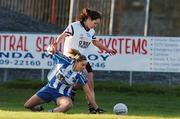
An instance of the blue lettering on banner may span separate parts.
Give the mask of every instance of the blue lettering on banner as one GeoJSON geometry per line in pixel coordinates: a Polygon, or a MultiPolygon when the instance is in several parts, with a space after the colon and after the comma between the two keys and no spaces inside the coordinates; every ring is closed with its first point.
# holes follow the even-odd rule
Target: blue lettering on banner
{"type": "Polygon", "coordinates": [[[0,58],[29,58],[33,59],[34,58],[32,54],[31,53],[27,53],[23,54],[19,52],[11,52],[13,53],[9,52],[4,53],[6,52],[0,52],[0,58]]]}
{"type": "Polygon", "coordinates": [[[107,60],[110,55],[103,55],[89,54],[87,57],[89,61],[90,59],[90,62],[89,62],[92,68],[100,69],[104,69],[106,66],[105,61],[107,61],[107,60]],[[97,61],[99,62],[96,62],[97,61]]]}
{"type": "Polygon", "coordinates": [[[42,53],[42,59],[48,58],[52,58],[52,55],[46,53],[42,53]]]}
{"type": "Polygon", "coordinates": [[[110,55],[102,55],[90,54],[90,56],[89,54],[87,58],[92,61],[98,60],[99,59],[103,61],[106,61],[109,56],[110,55]]]}
{"type": "Polygon", "coordinates": [[[52,59],[51,61],[52,56],[53,55],[51,55],[46,52],[42,53],[38,53],[39,55],[37,56],[36,54],[28,52],[24,53],[26,52],[0,52],[0,68],[6,67],[11,68],[30,68],[28,67],[35,68],[40,68],[43,66],[41,65],[46,66],[50,68],[50,67],[54,66],[54,63],[52,59]]]}

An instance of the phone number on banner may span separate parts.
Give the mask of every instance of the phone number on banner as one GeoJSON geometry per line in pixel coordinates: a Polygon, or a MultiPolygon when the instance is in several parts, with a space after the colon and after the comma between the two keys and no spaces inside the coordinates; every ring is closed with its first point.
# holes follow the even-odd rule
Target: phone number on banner
{"type": "Polygon", "coordinates": [[[105,62],[90,62],[91,67],[94,69],[104,69],[106,67],[105,62]]]}
{"type": "Polygon", "coordinates": [[[26,66],[40,66],[41,64],[42,63],[38,60],[12,60],[4,59],[0,59],[0,65],[10,65],[21,66],[25,65],[26,66]]]}

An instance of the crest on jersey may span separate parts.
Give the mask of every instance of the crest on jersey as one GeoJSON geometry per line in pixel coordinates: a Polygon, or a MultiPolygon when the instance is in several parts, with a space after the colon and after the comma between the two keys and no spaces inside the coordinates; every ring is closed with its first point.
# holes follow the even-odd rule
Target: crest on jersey
{"type": "Polygon", "coordinates": [[[56,75],[56,78],[62,81],[63,79],[64,81],[64,76],[59,73],[59,74],[56,75]]]}
{"type": "Polygon", "coordinates": [[[92,36],[88,33],[86,33],[87,37],[91,37],[92,36]]]}

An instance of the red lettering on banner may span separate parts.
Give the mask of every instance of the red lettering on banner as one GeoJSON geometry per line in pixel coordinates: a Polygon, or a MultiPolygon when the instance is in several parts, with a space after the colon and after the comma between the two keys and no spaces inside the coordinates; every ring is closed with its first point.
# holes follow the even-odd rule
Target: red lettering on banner
{"type": "Polygon", "coordinates": [[[144,55],[148,53],[148,52],[146,48],[148,44],[147,40],[144,39],[142,42],[142,52],[140,53],[144,54],[144,55]]]}
{"type": "MultiPolygon", "coordinates": [[[[53,43],[56,39],[56,37],[49,36],[51,37],[47,36],[38,36],[36,40],[36,51],[39,52],[44,52],[48,51],[46,50],[49,44],[53,43]]],[[[58,49],[56,49],[61,51],[61,43],[58,45],[58,49]]]]}
{"type": "MultiPolygon", "coordinates": [[[[130,38],[126,37],[124,38],[111,38],[107,39],[103,38],[105,39],[100,38],[99,41],[101,43],[108,48],[115,50],[119,53],[117,54],[133,54],[131,55],[139,54],[146,55],[148,53],[147,44],[148,46],[148,41],[146,39],[138,38],[137,39],[129,37],[130,38]]],[[[99,49],[98,53],[104,53],[104,51],[100,50],[99,49]]]]}
{"type": "Polygon", "coordinates": [[[137,39],[139,40],[132,39],[132,54],[138,53],[139,54],[147,54],[147,50],[144,48],[147,47],[147,40],[143,39],[137,39]],[[145,43],[145,44],[144,45],[144,43],[145,43]]]}
{"type": "Polygon", "coordinates": [[[117,44],[117,40],[115,39],[112,40],[112,46],[111,44],[112,49],[116,51],[117,53],[117,48],[116,50],[117,44]]]}
{"type": "Polygon", "coordinates": [[[50,37],[50,43],[49,41],[50,44],[54,42],[56,42],[54,41],[58,38],[54,37],[50,37]]]}
{"type": "Polygon", "coordinates": [[[44,52],[45,52],[47,47],[49,44],[46,44],[46,40],[50,39],[49,38],[48,36],[43,36],[42,43],[41,49],[42,47],[41,51],[44,52]]]}
{"type": "Polygon", "coordinates": [[[122,43],[124,39],[122,38],[116,39],[119,41],[119,45],[118,49],[120,49],[116,51],[119,51],[119,54],[122,54],[122,43]]]}
{"type": "MultiPolygon", "coordinates": [[[[115,39],[111,39],[111,37],[108,41],[104,39],[103,41],[103,39],[99,39],[99,42],[103,44],[105,44],[103,45],[107,47],[107,48],[111,47],[112,49],[117,51],[115,47],[117,44],[117,40],[115,39]]],[[[103,50],[99,50],[98,53],[103,53],[104,51],[103,50]]],[[[105,53],[107,53],[106,51],[105,53]]]]}
{"type": "Polygon", "coordinates": [[[104,42],[104,45],[107,47],[109,47],[112,39],[110,38],[109,40],[104,42]],[[106,42],[107,42],[107,43],[106,44],[106,42]]]}
{"type": "Polygon", "coordinates": [[[23,47],[23,43],[22,39],[19,39],[17,43],[17,49],[19,49],[24,50],[22,49],[23,47]]]}
{"type": "Polygon", "coordinates": [[[15,47],[16,38],[13,34],[10,38],[9,48],[10,52],[11,50],[15,50],[15,49],[14,45],[15,47]]]}
{"type": "Polygon", "coordinates": [[[132,38],[132,54],[138,53],[139,54],[140,54],[141,46],[141,39],[137,40],[137,43],[134,38],[133,40],[132,38]]]}
{"type": "Polygon", "coordinates": [[[10,36],[6,35],[1,36],[3,37],[4,44],[2,46],[2,50],[6,51],[6,44],[7,38],[10,36]],[[3,48],[4,48],[4,49],[3,50],[3,48]]]}
{"type": "Polygon", "coordinates": [[[125,41],[125,52],[126,54],[130,54],[132,52],[129,51],[131,47],[130,46],[129,41],[130,43],[130,39],[128,37],[125,41]]]}
{"type": "Polygon", "coordinates": [[[48,45],[49,45],[49,41],[47,44],[46,40],[49,40],[48,36],[44,36],[42,37],[37,37],[36,44],[36,49],[37,47],[36,51],[39,52],[45,52],[48,45]]]}
{"type": "Polygon", "coordinates": [[[37,37],[36,42],[36,51],[39,52],[41,51],[41,49],[39,45],[41,41],[41,37],[37,37]]]}
{"type": "Polygon", "coordinates": [[[20,35],[16,48],[16,50],[28,51],[26,47],[26,35],[25,37],[21,36],[20,35]]]}
{"type": "Polygon", "coordinates": [[[28,51],[26,45],[27,37],[25,36],[20,35],[19,37],[14,35],[0,35],[0,52],[1,50],[6,51],[28,51]]]}

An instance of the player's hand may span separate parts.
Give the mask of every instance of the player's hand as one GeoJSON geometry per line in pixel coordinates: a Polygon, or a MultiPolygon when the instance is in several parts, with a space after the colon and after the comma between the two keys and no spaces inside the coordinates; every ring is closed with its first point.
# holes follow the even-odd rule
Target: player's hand
{"type": "Polygon", "coordinates": [[[110,55],[114,55],[118,52],[117,51],[112,49],[108,49],[107,53],[109,53],[110,55]]]}
{"type": "Polygon", "coordinates": [[[56,50],[54,46],[54,44],[53,46],[52,44],[47,47],[47,52],[52,55],[53,54],[57,51],[56,50]]]}

